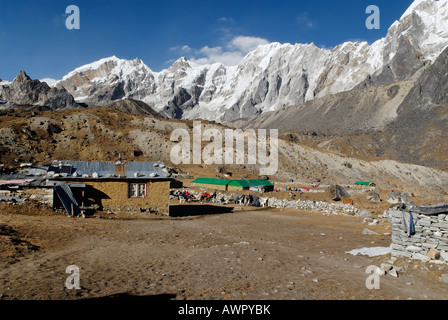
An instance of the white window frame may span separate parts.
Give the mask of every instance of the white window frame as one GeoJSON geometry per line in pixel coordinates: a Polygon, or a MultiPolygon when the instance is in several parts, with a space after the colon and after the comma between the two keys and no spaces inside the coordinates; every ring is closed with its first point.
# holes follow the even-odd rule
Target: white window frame
{"type": "Polygon", "coordinates": [[[139,183],[131,182],[133,183],[129,183],[129,198],[146,198],[147,194],[147,184],[145,183],[139,183]],[[133,186],[136,186],[137,189],[135,190],[133,190],[133,186]],[[143,190],[141,189],[143,186],[143,190]]]}

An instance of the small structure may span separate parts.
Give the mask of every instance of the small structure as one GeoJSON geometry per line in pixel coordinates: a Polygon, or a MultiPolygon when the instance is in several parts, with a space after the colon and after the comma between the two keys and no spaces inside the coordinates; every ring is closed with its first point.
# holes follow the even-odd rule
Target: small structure
{"type": "Polygon", "coordinates": [[[373,182],[366,182],[359,181],[355,182],[356,187],[357,186],[368,187],[374,187],[377,185],[373,182]]]}
{"type": "Polygon", "coordinates": [[[230,191],[240,191],[249,190],[252,185],[251,184],[248,180],[230,180],[228,184],[227,190],[230,191]]]}
{"type": "Polygon", "coordinates": [[[254,180],[249,180],[249,181],[251,185],[250,190],[252,190],[262,192],[273,192],[274,190],[274,184],[272,184],[269,180],[263,179],[256,179],[254,180]]]}
{"type": "Polygon", "coordinates": [[[227,191],[228,190],[227,186],[231,180],[230,179],[226,179],[210,178],[201,177],[192,181],[191,184],[194,186],[208,188],[219,190],[227,191]]]}
{"type": "Polygon", "coordinates": [[[0,201],[10,201],[14,203],[20,203],[27,199],[40,201],[40,202],[51,205],[53,202],[53,186],[47,183],[46,179],[44,178],[47,168],[42,166],[24,166],[20,165],[20,169],[12,171],[8,173],[2,173],[0,176],[0,201]]]}
{"type": "Polygon", "coordinates": [[[237,191],[252,190],[262,192],[269,192],[274,190],[274,185],[270,181],[261,179],[251,180],[220,179],[216,178],[205,178],[201,177],[196,179],[191,182],[193,186],[201,187],[219,190],[228,191],[237,191]]]}
{"type": "Polygon", "coordinates": [[[392,242],[391,247],[391,256],[403,256],[428,262],[432,260],[441,260],[448,264],[448,205],[442,204],[431,206],[412,206],[400,204],[397,207],[388,211],[391,220],[392,232],[391,238],[392,242]]]}
{"type": "Polygon", "coordinates": [[[62,205],[70,215],[76,215],[83,211],[96,207],[101,210],[135,209],[169,215],[169,208],[170,176],[163,162],[134,162],[68,161],[58,161],[51,164],[48,169],[46,178],[54,183],[54,199],[53,208],[62,205]]]}

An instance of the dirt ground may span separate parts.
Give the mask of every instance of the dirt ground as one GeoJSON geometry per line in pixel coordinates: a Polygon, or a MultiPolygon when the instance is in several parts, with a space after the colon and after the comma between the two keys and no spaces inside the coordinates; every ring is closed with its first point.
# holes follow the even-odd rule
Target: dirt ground
{"type": "Polygon", "coordinates": [[[400,259],[393,264],[402,267],[398,278],[387,275],[381,276],[379,290],[367,290],[366,285],[366,268],[371,265],[378,265],[391,259],[390,254],[377,257],[354,256],[345,252],[358,248],[390,245],[390,226],[385,222],[379,225],[368,226],[358,217],[343,215],[326,215],[295,210],[259,209],[230,205],[219,207],[207,204],[183,205],[174,200],[171,207],[177,217],[118,218],[106,215],[87,218],[70,218],[59,212],[35,205],[9,205],[0,202],[0,299],[65,300],[123,296],[132,297],[156,297],[175,300],[191,299],[202,300],[365,300],[447,299],[448,295],[448,284],[439,281],[440,274],[448,273],[448,266],[400,259]],[[65,269],[72,264],[79,267],[80,289],[67,289],[66,280],[70,275],[65,269]],[[381,235],[362,234],[365,227],[381,235]]]}

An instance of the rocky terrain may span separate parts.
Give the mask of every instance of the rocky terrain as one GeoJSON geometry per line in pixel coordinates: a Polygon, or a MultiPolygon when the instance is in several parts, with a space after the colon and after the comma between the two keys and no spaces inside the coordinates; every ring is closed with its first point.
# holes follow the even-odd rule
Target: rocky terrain
{"type": "MultiPolygon", "coordinates": [[[[55,159],[115,161],[121,152],[124,159],[130,161],[160,160],[175,168],[177,172],[197,176],[223,177],[222,172],[233,171],[235,178],[258,177],[260,165],[191,165],[186,164],[174,165],[171,161],[170,153],[176,142],[170,140],[171,133],[178,128],[183,128],[192,134],[193,121],[177,120],[145,115],[134,115],[109,107],[95,108],[51,111],[21,110],[2,111],[0,117],[0,134],[3,138],[0,147],[1,161],[8,167],[14,167],[23,162],[48,163],[55,159]]],[[[317,148],[312,148],[300,143],[279,139],[279,164],[278,173],[269,178],[275,181],[295,181],[309,184],[319,182],[323,184],[351,184],[359,180],[376,182],[381,189],[400,189],[427,195],[431,198],[445,197],[448,190],[448,173],[427,167],[390,160],[364,159],[349,157],[317,148]]],[[[224,131],[227,127],[212,123],[202,122],[204,129],[213,127],[224,131]]]]}
{"type": "Polygon", "coordinates": [[[418,205],[448,203],[448,81],[448,1],[416,0],[397,22],[391,26],[386,37],[372,44],[348,42],[329,50],[310,44],[271,44],[258,47],[237,66],[198,65],[182,57],[166,70],[154,72],[139,59],[127,60],[111,57],[77,68],[59,80],[34,80],[23,71],[11,82],[0,80],[0,173],[8,174],[24,163],[49,164],[54,160],[139,161],[164,161],[172,175],[189,187],[193,177],[249,179],[260,177],[260,164],[177,164],[172,162],[171,152],[176,143],[171,136],[176,129],[184,129],[192,138],[195,120],[201,119],[201,129],[213,128],[222,133],[227,129],[241,128],[250,137],[250,129],[279,129],[278,171],[267,178],[276,184],[276,192],[258,195],[269,199],[264,208],[246,207],[238,204],[182,203],[176,198],[170,200],[170,216],[122,216],[120,212],[97,212],[85,219],[70,218],[28,198],[21,205],[0,201],[0,299],[95,299],[99,298],[200,299],[446,299],[448,218],[445,214],[429,218],[416,215],[418,236],[411,241],[403,231],[401,210],[386,216],[393,203],[407,202],[418,205]],[[366,285],[366,266],[384,266],[380,290],[367,290],[366,285]],[[81,288],[73,291],[65,287],[66,267],[73,264],[81,268],[81,288]],[[395,250],[401,257],[385,255],[377,257],[356,256],[348,253],[372,246],[395,250]],[[332,190],[342,190],[341,185],[350,196],[349,203],[332,199],[332,190]],[[435,247],[434,239],[442,241],[442,259],[428,256],[435,247]],[[376,183],[373,195],[369,188],[353,187],[355,181],[367,181],[376,183]],[[312,188],[306,192],[285,190],[286,186],[312,188]]]}
{"type": "MultiPolygon", "coordinates": [[[[202,125],[223,130],[228,127],[246,129],[278,129],[281,133],[279,148],[279,170],[272,178],[281,181],[293,180],[309,183],[315,182],[349,184],[359,180],[375,181],[381,187],[420,190],[436,197],[446,195],[447,120],[446,113],[448,105],[446,71],[448,65],[447,2],[417,0],[389,29],[387,36],[371,45],[364,43],[345,43],[331,50],[321,49],[312,44],[271,44],[259,47],[248,55],[238,66],[228,67],[221,65],[197,65],[181,57],[170,68],[155,73],[139,59],[127,60],[111,57],[77,68],[58,81],[34,81],[23,71],[11,82],[0,82],[0,99],[7,102],[0,106],[1,161],[9,167],[24,162],[44,163],[56,159],[91,160],[114,160],[121,153],[129,160],[162,160],[169,163],[173,144],[169,135],[179,127],[191,132],[194,119],[210,119],[218,122],[204,120],[202,125]]],[[[176,171],[217,174],[217,165],[178,165],[176,171]]],[[[242,165],[225,168],[239,173],[241,177],[256,176],[259,168],[255,165],[242,165]]]]}
{"type": "MultiPolygon", "coordinates": [[[[120,299],[137,299],[145,302],[145,309],[155,299],[192,300],[411,300],[446,299],[446,279],[448,268],[446,264],[434,264],[383,255],[379,256],[354,255],[347,253],[365,247],[386,247],[390,245],[390,224],[367,226],[362,218],[344,215],[326,215],[292,209],[251,209],[238,206],[225,206],[218,211],[214,205],[182,206],[175,202],[171,208],[180,212],[193,211],[196,215],[173,218],[150,217],[146,219],[124,219],[95,217],[88,219],[70,219],[47,208],[32,206],[9,206],[0,202],[0,300],[74,300],[107,298],[112,303],[120,299]],[[393,267],[396,273],[389,272],[381,276],[379,290],[366,289],[366,268],[372,265],[393,267]],[[80,289],[67,289],[66,281],[70,275],[65,269],[73,264],[80,269],[80,289]]],[[[175,312],[174,305],[170,304],[167,312],[175,312]]],[[[156,309],[160,306],[156,300],[151,307],[156,309]]]]}
{"type": "Polygon", "coordinates": [[[448,49],[445,49],[439,57],[414,80],[400,81],[386,85],[364,86],[345,92],[317,99],[312,101],[273,112],[266,113],[257,117],[235,121],[230,125],[243,128],[275,128],[286,133],[313,133],[317,138],[319,147],[355,156],[366,156],[391,159],[444,169],[448,169],[446,161],[447,153],[446,145],[448,138],[446,129],[448,125],[447,118],[448,102],[446,72],[448,65],[448,49]],[[351,150],[343,149],[350,144],[351,150]]]}
{"type": "Polygon", "coordinates": [[[33,80],[22,70],[17,76],[12,83],[4,84],[0,83],[0,99],[5,100],[6,102],[3,107],[38,106],[53,109],[70,109],[82,107],[75,101],[74,97],[63,88],[50,88],[47,83],[37,80],[33,80]]]}

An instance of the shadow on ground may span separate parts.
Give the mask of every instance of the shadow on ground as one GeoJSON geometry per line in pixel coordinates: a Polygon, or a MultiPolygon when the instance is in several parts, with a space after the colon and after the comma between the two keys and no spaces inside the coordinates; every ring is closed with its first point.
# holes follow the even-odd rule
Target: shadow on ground
{"type": "Polygon", "coordinates": [[[227,207],[208,205],[170,205],[170,216],[175,217],[197,216],[206,215],[220,214],[233,213],[233,207],[227,207]]]}
{"type": "Polygon", "coordinates": [[[95,298],[89,298],[83,299],[83,301],[87,301],[108,300],[133,300],[137,301],[142,300],[146,301],[147,300],[171,300],[176,298],[176,294],[168,294],[148,295],[140,296],[127,293],[118,293],[120,294],[115,294],[113,295],[95,298]]]}

